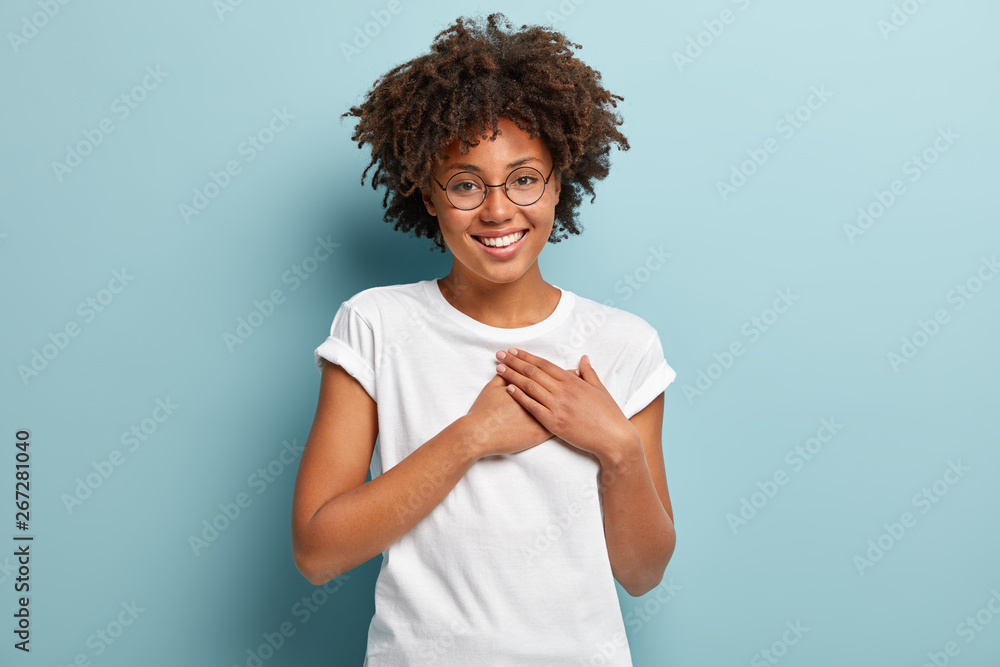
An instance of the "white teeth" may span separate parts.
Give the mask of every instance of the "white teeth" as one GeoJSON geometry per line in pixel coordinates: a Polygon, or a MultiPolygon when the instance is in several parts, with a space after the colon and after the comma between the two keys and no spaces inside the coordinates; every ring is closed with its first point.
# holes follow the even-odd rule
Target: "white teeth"
{"type": "Polygon", "coordinates": [[[526,232],[527,231],[521,231],[498,238],[476,237],[482,244],[492,247],[505,247],[521,239],[526,232]]]}

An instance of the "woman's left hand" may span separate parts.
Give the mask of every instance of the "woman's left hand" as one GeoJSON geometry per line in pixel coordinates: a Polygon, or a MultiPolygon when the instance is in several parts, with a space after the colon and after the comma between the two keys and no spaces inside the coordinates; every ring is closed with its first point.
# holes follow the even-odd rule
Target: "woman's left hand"
{"type": "Polygon", "coordinates": [[[512,348],[496,355],[500,362],[496,371],[509,383],[507,388],[515,399],[549,431],[573,446],[591,453],[603,460],[613,447],[638,436],[636,429],[623,413],[594,370],[587,355],[582,356],[579,370],[566,370],[547,360],[519,349],[512,348]]]}

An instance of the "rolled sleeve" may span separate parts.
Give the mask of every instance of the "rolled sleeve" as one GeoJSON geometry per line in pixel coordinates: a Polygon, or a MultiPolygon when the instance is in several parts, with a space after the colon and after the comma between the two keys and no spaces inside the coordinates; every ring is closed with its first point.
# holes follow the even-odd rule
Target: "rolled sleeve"
{"type": "Polygon", "coordinates": [[[373,400],[377,400],[374,366],[375,352],[375,340],[373,328],[356,310],[349,302],[343,302],[334,317],[329,336],[314,352],[315,363],[321,370],[323,360],[339,365],[359,382],[373,400]]]}
{"type": "Polygon", "coordinates": [[[676,377],[676,372],[665,360],[659,335],[655,333],[648,348],[639,361],[636,370],[623,411],[627,418],[631,418],[645,407],[671,384],[676,377]]]}

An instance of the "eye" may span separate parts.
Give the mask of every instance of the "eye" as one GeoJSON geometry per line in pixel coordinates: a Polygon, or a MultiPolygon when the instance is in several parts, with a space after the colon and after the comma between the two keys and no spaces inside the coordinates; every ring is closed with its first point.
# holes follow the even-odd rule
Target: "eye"
{"type": "Polygon", "coordinates": [[[535,188],[541,183],[541,176],[536,170],[529,168],[513,173],[508,180],[508,189],[527,190],[535,188]]]}
{"type": "Polygon", "coordinates": [[[453,176],[449,181],[447,187],[449,193],[457,195],[466,195],[475,194],[481,192],[483,188],[483,184],[481,180],[474,175],[464,173],[453,176]]]}

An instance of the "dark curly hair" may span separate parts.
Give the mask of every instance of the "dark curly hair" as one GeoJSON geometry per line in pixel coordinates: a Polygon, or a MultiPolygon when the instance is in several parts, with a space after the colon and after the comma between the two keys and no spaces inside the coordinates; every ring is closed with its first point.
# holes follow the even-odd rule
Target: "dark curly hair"
{"type": "Polygon", "coordinates": [[[429,53],[393,68],[377,80],[362,103],[342,115],[360,119],[352,137],[360,148],[370,143],[372,159],[362,174],[361,184],[373,165],[372,188],[386,186],[384,219],[397,230],[432,239],[442,252],[446,249],[435,217],[427,212],[418,190],[429,186],[432,169],[446,147],[457,139],[462,155],[482,140],[496,138],[499,117],[507,117],[533,138],[540,135],[551,153],[563,187],[549,241],[554,243],[581,231],[576,214],[585,192],[594,200],[594,182],[608,176],[611,143],[626,151],[629,142],[617,128],[624,122],[614,109],[623,98],[601,87],[601,74],[576,58],[571,48],[582,48],[560,33],[537,26],[524,26],[516,33],[503,13],[492,13],[485,20],[461,18],[436,36],[429,53]]]}

